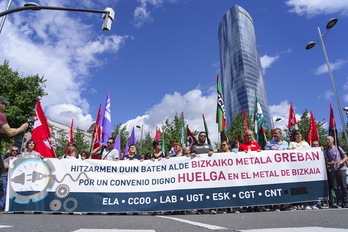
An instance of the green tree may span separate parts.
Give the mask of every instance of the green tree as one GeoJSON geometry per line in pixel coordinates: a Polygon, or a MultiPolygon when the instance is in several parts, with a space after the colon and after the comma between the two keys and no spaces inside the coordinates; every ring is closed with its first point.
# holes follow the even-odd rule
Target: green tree
{"type": "MultiPolygon", "coordinates": [[[[0,95],[6,98],[10,103],[7,107],[5,112],[8,122],[11,127],[17,128],[31,117],[35,116],[35,106],[37,97],[41,97],[47,94],[44,91],[46,81],[43,77],[39,77],[38,75],[23,77],[21,77],[17,71],[13,71],[9,66],[8,60],[5,60],[3,64],[4,65],[0,65],[0,95]]],[[[4,134],[0,134],[0,141],[7,143],[11,143],[13,142],[12,138],[9,138],[4,134]]],[[[24,133],[21,133],[13,137],[13,140],[21,137],[24,133]]],[[[3,142],[0,146],[4,144],[3,142]]]]}
{"type": "Polygon", "coordinates": [[[74,142],[76,143],[77,147],[77,153],[80,154],[84,151],[89,151],[90,149],[90,141],[85,141],[84,139],[84,135],[85,135],[83,131],[78,128],[77,129],[75,134],[74,132],[74,142]]]}
{"type": "MultiPolygon", "coordinates": [[[[298,127],[301,132],[302,132],[303,137],[307,142],[308,140],[308,133],[310,121],[309,113],[307,109],[306,108],[303,112],[303,113],[298,121],[298,127]]],[[[324,119],[320,121],[316,121],[316,125],[318,133],[319,141],[321,145],[324,145],[326,142],[326,138],[325,138],[328,133],[328,131],[324,129],[323,125],[325,124],[325,119],[324,119]]]]}
{"type": "MultiPolygon", "coordinates": [[[[90,149],[90,141],[85,141],[84,138],[84,132],[78,128],[77,128],[75,133],[74,134],[74,141],[76,144],[76,153],[79,154],[80,154],[84,151],[89,151],[90,149]]],[[[66,149],[68,144],[68,131],[63,131],[65,132],[62,136],[58,143],[59,144],[57,148],[55,150],[57,157],[58,158],[62,156],[66,153],[66,149]]]]}
{"type": "MultiPolygon", "coordinates": [[[[244,142],[244,135],[243,137],[244,129],[244,120],[243,113],[241,112],[237,113],[236,113],[232,121],[231,125],[227,127],[227,132],[226,134],[229,140],[234,140],[238,135],[238,139],[240,143],[244,142]]],[[[251,120],[251,114],[250,116],[247,112],[247,116],[248,128],[252,130],[254,129],[253,124],[251,120]]]]}
{"type": "Polygon", "coordinates": [[[137,150],[140,155],[141,151],[143,154],[149,153],[152,153],[154,149],[153,148],[152,144],[153,142],[153,138],[150,134],[150,132],[146,132],[144,137],[142,141],[141,140],[137,140],[137,145],[138,149],[137,150]],[[142,147],[142,152],[141,150],[142,147]]]}
{"type": "Polygon", "coordinates": [[[166,121],[162,124],[162,125],[160,133],[159,132],[161,139],[164,131],[164,136],[166,152],[169,152],[171,148],[174,141],[179,142],[180,142],[181,123],[181,119],[179,115],[178,117],[178,114],[175,114],[173,121],[170,122],[167,117],[166,121]]]}

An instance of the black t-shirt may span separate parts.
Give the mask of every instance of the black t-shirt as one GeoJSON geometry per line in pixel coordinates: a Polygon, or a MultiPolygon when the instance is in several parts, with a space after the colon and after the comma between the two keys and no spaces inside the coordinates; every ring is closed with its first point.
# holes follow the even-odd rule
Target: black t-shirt
{"type": "Polygon", "coordinates": [[[135,155],[131,156],[128,155],[124,157],[124,160],[141,160],[142,158],[142,156],[138,154],[133,154],[135,155]]]}
{"type": "Polygon", "coordinates": [[[165,153],[161,151],[160,155],[159,156],[155,156],[154,153],[152,153],[149,155],[149,159],[153,159],[151,158],[155,159],[158,159],[159,157],[166,158],[166,154],[165,153]]]}

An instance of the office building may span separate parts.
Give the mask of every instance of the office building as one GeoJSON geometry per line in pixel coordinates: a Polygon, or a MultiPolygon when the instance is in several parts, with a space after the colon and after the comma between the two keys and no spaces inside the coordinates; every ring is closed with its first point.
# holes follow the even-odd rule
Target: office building
{"type": "Polygon", "coordinates": [[[235,114],[240,113],[245,109],[248,113],[253,115],[255,104],[255,89],[257,92],[257,97],[262,109],[266,122],[266,127],[270,128],[272,126],[266,92],[264,84],[263,75],[259,53],[258,53],[253,21],[248,12],[238,5],[234,5],[223,17],[219,26],[218,34],[220,53],[221,76],[224,99],[226,113],[227,125],[230,126],[235,114]]]}

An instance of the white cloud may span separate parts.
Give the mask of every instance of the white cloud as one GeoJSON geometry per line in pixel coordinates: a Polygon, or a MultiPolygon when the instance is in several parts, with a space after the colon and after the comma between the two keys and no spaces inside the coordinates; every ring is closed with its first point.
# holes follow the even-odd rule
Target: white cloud
{"type": "MultiPolygon", "coordinates": [[[[348,60],[343,60],[339,59],[337,60],[335,61],[337,62],[331,63],[330,62],[330,66],[332,71],[337,70],[341,68],[347,63],[348,63],[348,60]]],[[[328,73],[328,68],[326,63],[325,63],[321,65],[316,69],[315,73],[316,75],[320,75],[326,73],[328,73]]]]}
{"type": "Polygon", "coordinates": [[[277,55],[273,57],[267,56],[269,55],[265,55],[260,58],[261,60],[261,65],[263,69],[263,73],[265,73],[266,69],[270,67],[271,67],[271,65],[279,59],[279,55],[277,55]]]}
{"type": "MultiPolygon", "coordinates": [[[[218,136],[216,120],[216,103],[217,97],[215,91],[209,91],[207,95],[203,95],[202,91],[198,89],[195,89],[183,94],[177,92],[165,95],[160,103],[154,106],[150,109],[142,116],[130,120],[125,123],[128,131],[131,131],[132,127],[138,125],[143,125],[144,133],[150,132],[150,133],[154,138],[156,126],[161,126],[164,121],[168,118],[171,123],[176,113],[179,117],[182,111],[186,121],[191,131],[197,130],[199,131],[204,130],[204,127],[202,117],[202,113],[205,116],[208,126],[210,138],[213,143],[218,141],[218,136]]],[[[136,130],[136,135],[137,139],[140,139],[140,130],[136,130]]]]}
{"type": "Polygon", "coordinates": [[[163,4],[167,2],[170,3],[175,3],[179,1],[177,0],[138,0],[139,4],[139,6],[137,6],[133,14],[134,16],[135,25],[136,27],[140,27],[144,25],[145,23],[149,23],[153,22],[153,17],[152,19],[151,12],[154,10],[151,8],[158,8],[162,7],[163,4]]]}
{"type": "Polygon", "coordinates": [[[348,15],[348,1],[342,0],[329,0],[331,1],[325,0],[289,0],[285,3],[290,7],[291,7],[290,11],[299,15],[304,15],[308,17],[313,17],[311,16],[326,14],[339,13],[343,15],[348,15]]]}
{"type": "MultiPolygon", "coordinates": [[[[273,121],[275,127],[281,128],[283,130],[287,128],[288,121],[289,115],[290,105],[287,100],[280,102],[280,104],[278,105],[269,105],[271,117],[273,121]],[[281,119],[279,121],[275,121],[279,118],[281,119]]],[[[296,108],[293,104],[293,107],[295,112],[295,116],[297,121],[300,119],[301,115],[302,114],[296,114],[296,108]]]]}
{"type": "Polygon", "coordinates": [[[328,100],[330,100],[332,96],[333,97],[334,95],[333,91],[329,90],[325,91],[324,95],[325,93],[325,98],[328,100]]]}
{"type": "Polygon", "coordinates": [[[46,115],[50,115],[49,118],[55,121],[59,121],[61,123],[66,125],[70,125],[71,124],[71,120],[74,119],[74,128],[84,129],[85,130],[89,128],[93,122],[92,117],[90,114],[84,115],[81,109],[81,108],[78,107],[71,104],[58,104],[53,106],[49,106],[46,111],[46,115]]]}
{"type": "MultiPolygon", "coordinates": [[[[45,91],[49,94],[43,97],[42,102],[43,108],[47,109],[46,116],[54,120],[64,123],[70,124],[72,118],[74,118],[76,127],[83,129],[88,129],[93,122],[92,117],[89,113],[89,104],[85,98],[81,97],[82,91],[85,91],[90,67],[101,67],[107,60],[102,59],[101,55],[107,53],[116,54],[130,36],[106,35],[104,32],[95,30],[90,23],[90,17],[94,21],[102,23],[101,16],[97,14],[74,14],[62,11],[43,11],[37,12],[25,11],[12,14],[7,19],[1,35],[0,52],[0,60],[9,59],[10,67],[14,70],[19,70],[23,76],[34,75],[38,74],[47,79],[45,91]]],[[[53,6],[57,5],[63,7],[67,4],[71,7],[71,1],[39,1],[40,5],[48,5],[53,6]]],[[[91,1],[86,1],[84,5],[99,8],[91,1]]],[[[0,5],[5,8],[4,4],[0,5]]]]}

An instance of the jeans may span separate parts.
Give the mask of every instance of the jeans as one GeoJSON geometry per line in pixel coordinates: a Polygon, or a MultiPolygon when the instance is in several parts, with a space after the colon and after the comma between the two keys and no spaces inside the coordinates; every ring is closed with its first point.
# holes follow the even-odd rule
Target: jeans
{"type": "Polygon", "coordinates": [[[0,208],[5,209],[6,198],[7,186],[7,178],[8,178],[7,176],[3,176],[2,178],[3,186],[3,195],[0,200],[0,208]]]}
{"type": "Polygon", "coordinates": [[[336,203],[340,204],[344,203],[348,203],[348,195],[346,179],[346,170],[339,170],[335,171],[329,172],[329,181],[330,179],[332,189],[333,189],[336,196],[334,197],[333,194],[330,194],[330,202],[332,203],[336,203]]]}

